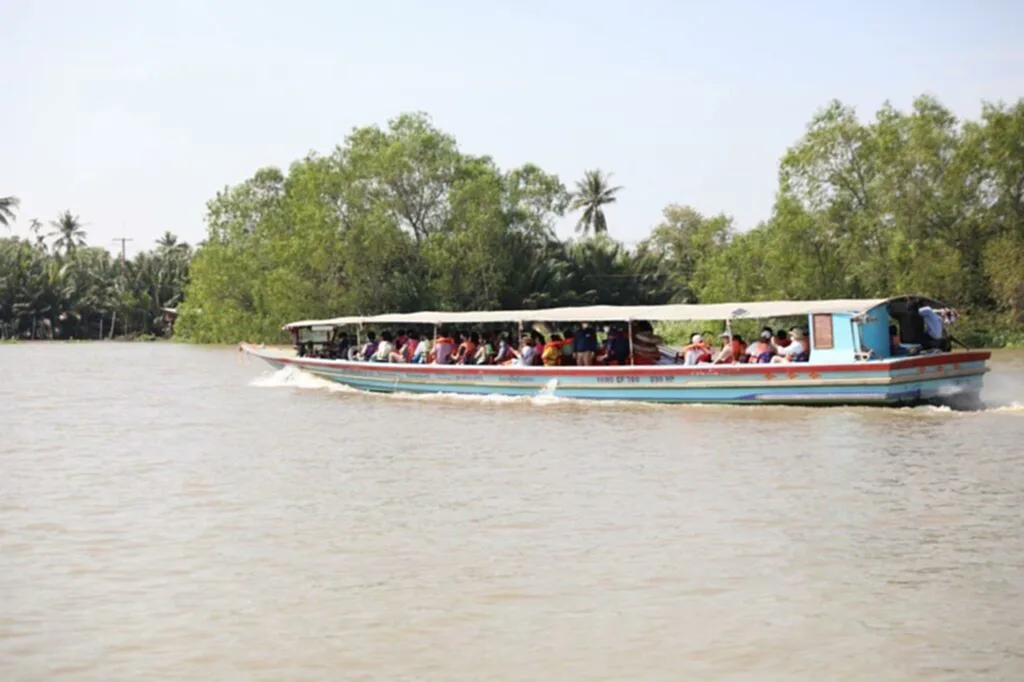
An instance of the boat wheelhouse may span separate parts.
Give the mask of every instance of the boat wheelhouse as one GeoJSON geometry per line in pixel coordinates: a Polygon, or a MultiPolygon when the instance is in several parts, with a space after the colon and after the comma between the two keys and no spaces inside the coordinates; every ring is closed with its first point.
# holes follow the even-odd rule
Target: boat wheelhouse
{"type": "Polygon", "coordinates": [[[503,325],[522,331],[528,324],[621,323],[630,328],[640,322],[725,322],[727,335],[739,320],[801,319],[805,324],[809,354],[806,361],[769,364],[679,364],[671,351],[663,353],[661,363],[643,365],[542,366],[504,365],[381,363],[305,356],[243,344],[241,348],[276,367],[291,366],[356,389],[375,392],[523,396],[547,395],[588,400],[618,400],[675,403],[778,404],[795,405],[900,405],[937,404],[966,409],[979,408],[982,382],[990,355],[983,351],[950,351],[945,330],[941,344],[928,331],[928,315],[943,320],[943,327],[955,321],[955,314],[939,301],[919,296],[904,296],[899,298],[641,306],[597,306],[501,311],[455,312],[431,311],[299,321],[285,325],[297,346],[329,344],[339,330],[355,327],[357,339],[361,330],[392,327],[437,329],[442,326],[503,325]],[[890,334],[892,326],[898,329],[898,342],[890,334]]]}

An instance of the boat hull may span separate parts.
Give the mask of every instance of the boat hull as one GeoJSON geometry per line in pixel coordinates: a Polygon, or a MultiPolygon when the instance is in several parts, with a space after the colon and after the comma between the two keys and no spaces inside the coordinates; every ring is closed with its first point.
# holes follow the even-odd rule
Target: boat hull
{"type": "Polygon", "coordinates": [[[420,393],[522,397],[545,395],[585,400],[614,400],[665,403],[705,403],[795,405],[863,405],[910,406],[923,404],[946,405],[958,409],[976,409],[981,406],[980,395],[990,353],[984,352],[965,352],[836,365],[797,364],[694,366],[673,365],[596,367],[443,366],[352,362],[304,358],[246,345],[242,349],[278,368],[289,366],[356,389],[381,393],[420,393]]]}

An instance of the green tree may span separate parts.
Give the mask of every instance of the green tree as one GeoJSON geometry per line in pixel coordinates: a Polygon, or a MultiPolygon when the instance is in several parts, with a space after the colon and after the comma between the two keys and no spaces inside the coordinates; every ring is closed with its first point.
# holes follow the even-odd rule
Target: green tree
{"type": "Polygon", "coordinates": [[[54,240],[53,246],[54,252],[68,257],[78,248],[86,245],[86,235],[79,217],[66,210],[58,215],[57,219],[50,223],[54,229],[50,235],[54,240]]]}
{"type": "Polygon", "coordinates": [[[0,197],[0,225],[9,228],[11,222],[15,221],[15,211],[19,205],[19,198],[12,196],[0,197]]]}
{"type": "Polygon", "coordinates": [[[617,194],[623,187],[610,185],[611,175],[596,169],[586,171],[583,179],[577,182],[575,191],[569,208],[574,211],[582,211],[576,227],[577,231],[583,235],[591,234],[595,235],[607,233],[607,221],[604,211],[604,207],[617,201],[617,194]]]}
{"type": "Polygon", "coordinates": [[[712,257],[726,246],[734,233],[732,219],[723,214],[707,218],[691,207],[672,204],[663,209],[663,221],[655,227],[648,238],[641,243],[641,248],[657,260],[667,285],[675,292],[674,299],[678,302],[696,302],[698,298],[695,279],[699,265],[712,257]]]}

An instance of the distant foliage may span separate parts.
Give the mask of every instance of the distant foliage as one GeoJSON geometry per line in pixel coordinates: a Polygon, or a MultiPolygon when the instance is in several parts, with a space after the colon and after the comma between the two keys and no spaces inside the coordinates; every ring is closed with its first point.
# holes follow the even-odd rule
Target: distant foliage
{"type": "Polygon", "coordinates": [[[52,224],[51,243],[42,234],[40,221],[32,221],[33,239],[0,238],[0,338],[51,339],[87,339],[166,334],[162,308],[176,305],[182,299],[193,249],[168,234],[157,248],[137,255],[123,264],[102,247],[87,247],[86,234],[79,218],[68,211],[61,214],[52,224]]]}

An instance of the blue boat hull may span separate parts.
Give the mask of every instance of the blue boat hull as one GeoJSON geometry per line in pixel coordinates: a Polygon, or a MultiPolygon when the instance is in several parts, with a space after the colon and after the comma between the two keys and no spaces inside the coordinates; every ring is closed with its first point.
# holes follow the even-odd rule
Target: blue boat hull
{"type": "Polygon", "coordinates": [[[495,367],[383,364],[300,358],[244,345],[244,349],[275,367],[293,366],[317,376],[360,390],[382,393],[439,394],[524,397],[545,395],[584,400],[611,400],[665,403],[760,404],[785,405],[863,405],[908,406],[923,404],[947,405],[959,409],[976,409],[981,406],[980,396],[988,353],[956,353],[837,365],[794,364],[685,367],[680,365],[613,367],[495,367]]]}

